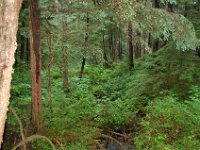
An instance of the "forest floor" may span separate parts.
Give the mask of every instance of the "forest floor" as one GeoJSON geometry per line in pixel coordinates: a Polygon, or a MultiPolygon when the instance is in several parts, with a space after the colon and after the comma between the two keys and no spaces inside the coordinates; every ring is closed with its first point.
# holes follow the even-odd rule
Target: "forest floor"
{"type": "MultiPolygon", "coordinates": [[[[155,53],[142,59],[137,59],[135,69],[132,73],[129,72],[126,61],[118,63],[114,63],[112,67],[106,69],[100,66],[86,65],[82,80],[78,76],[80,70],[71,68],[69,74],[69,92],[65,93],[63,89],[61,70],[55,66],[52,67],[52,84],[51,107],[49,107],[47,70],[43,70],[43,110],[41,118],[42,127],[36,134],[48,137],[53,143],[57,149],[78,150],[99,149],[118,150],[151,149],[155,150],[160,149],[165,149],[196,150],[200,148],[199,122],[200,112],[200,104],[199,100],[200,96],[200,82],[199,71],[200,59],[191,52],[180,53],[171,47],[167,49],[162,49],[155,53]],[[189,119],[191,122],[184,122],[189,119]]],[[[12,90],[11,105],[16,111],[23,125],[26,137],[31,135],[33,131],[30,121],[31,115],[31,89],[30,72],[20,68],[16,67],[12,83],[12,90]]],[[[9,112],[4,138],[4,142],[2,150],[9,150],[21,140],[18,122],[11,112],[9,112]]],[[[51,146],[44,140],[37,140],[32,143],[32,149],[39,150],[52,150],[51,146]]]]}

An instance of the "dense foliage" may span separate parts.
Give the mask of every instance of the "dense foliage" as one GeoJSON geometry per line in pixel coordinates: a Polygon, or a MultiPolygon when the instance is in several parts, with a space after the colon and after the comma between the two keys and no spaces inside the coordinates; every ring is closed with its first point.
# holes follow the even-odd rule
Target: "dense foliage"
{"type": "MultiPolygon", "coordinates": [[[[27,6],[22,9],[20,17],[21,22],[18,39],[20,44],[16,57],[15,71],[13,75],[11,94],[11,105],[16,111],[23,125],[23,129],[26,137],[35,134],[46,136],[52,141],[56,149],[79,150],[97,149],[122,150],[134,149],[143,150],[149,149],[154,150],[195,150],[200,149],[200,76],[200,57],[195,53],[198,53],[199,21],[198,16],[199,6],[198,2],[194,4],[190,1],[160,0],[160,8],[153,8],[151,1],[131,1],[127,0],[109,1],[105,0],[81,1],[56,1],[40,0],[43,66],[42,73],[42,95],[43,109],[40,119],[43,126],[35,133],[31,120],[31,73],[29,65],[30,59],[28,50],[25,59],[22,54],[22,42],[29,37],[28,16],[29,12],[27,6]],[[133,44],[135,48],[134,57],[134,69],[130,72],[129,66],[128,51],[127,24],[131,22],[133,29],[133,44]],[[65,62],[64,58],[67,58],[68,86],[66,90],[63,86],[63,73],[65,62]],[[80,70],[82,57],[86,57],[86,62],[82,78],[80,78],[80,70]],[[170,12],[164,9],[170,5],[175,6],[175,12],[170,12]],[[182,15],[186,4],[189,8],[187,18],[182,15]],[[141,55],[137,58],[137,46],[139,42],[141,47],[141,55]],[[161,42],[158,50],[154,49],[156,41],[161,42]],[[105,52],[108,58],[106,67],[104,63],[104,56],[105,52]],[[49,99],[49,87],[51,87],[51,96],[49,99]],[[115,54],[122,49],[122,54],[115,54]],[[112,49],[116,50],[113,57],[112,49]],[[151,44],[146,40],[151,38],[151,44]],[[51,73],[49,79],[49,65],[51,73]],[[112,44],[108,43],[112,38],[112,44]],[[50,37],[51,43],[47,42],[50,37]],[[48,84],[51,79],[51,85],[48,84]]],[[[19,124],[14,115],[9,111],[7,122],[3,150],[8,150],[21,141],[19,124]]],[[[38,139],[33,141],[30,147],[36,150],[51,150],[51,145],[44,140],[38,139]]]]}

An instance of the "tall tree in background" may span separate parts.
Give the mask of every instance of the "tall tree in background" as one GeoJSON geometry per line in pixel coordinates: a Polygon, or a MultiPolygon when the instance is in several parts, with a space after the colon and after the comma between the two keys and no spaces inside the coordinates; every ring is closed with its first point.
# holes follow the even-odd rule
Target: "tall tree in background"
{"type": "Polygon", "coordinates": [[[21,5],[22,0],[1,0],[0,3],[0,54],[0,149],[1,147],[2,139],[6,117],[6,115],[8,108],[10,93],[10,85],[11,81],[12,67],[14,63],[14,56],[17,45],[16,44],[16,37],[18,26],[18,18],[19,12],[21,5]]]}
{"type": "MultiPolygon", "coordinates": [[[[20,58],[22,61],[26,61],[29,54],[28,55],[27,50],[29,47],[28,43],[27,45],[28,41],[28,38],[21,34],[20,35],[20,58]]],[[[19,22],[21,22],[21,28],[23,29],[27,27],[28,26],[27,21],[26,19],[28,18],[24,17],[25,15],[23,14],[23,17],[21,18],[19,22]]],[[[28,1],[24,1],[22,4],[22,9],[21,7],[22,14],[23,12],[24,14],[23,10],[24,12],[28,7],[28,1]]]]}
{"type": "MultiPolygon", "coordinates": [[[[82,78],[85,65],[86,59],[84,55],[83,55],[82,59],[81,70],[79,76],[80,80],[82,78]]],[[[84,52],[87,48],[88,46],[88,32],[89,31],[85,32],[85,41],[84,52]]],[[[90,17],[89,19],[89,15],[90,14],[86,13],[86,30],[88,30],[89,25],[89,21],[90,17]]]]}
{"type": "Polygon", "coordinates": [[[32,120],[34,125],[38,128],[40,127],[40,125],[39,116],[42,110],[42,105],[41,88],[42,84],[41,83],[41,68],[42,64],[41,51],[40,30],[40,15],[39,4],[39,0],[30,0],[30,38],[31,56],[31,64],[32,82],[32,120]]]}
{"type": "Polygon", "coordinates": [[[67,28],[68,28],[67,24],[67,20],[64,16],[62,19],[63,19],[63,33],[64,31],[63,38],[63,48],[62,46],[63,54],[63,85],[64,91],[65,93],[69,92],[68,79],[68,58],[67,51],[67,47],[65,43],[67,42],[67,28]]]}
{"type": "Polygon", "coordinates": [[[102,45],[101,43],[102,47],[102,54],[103,66],[106,68],[109,66],[106,52],[105,41],[104,33],[102,33],[102,45]]]}
{"type": "Polygon", "coordinates": [[[128,44],[129,58],[129,70],[132,71],[133,71],[134,67],[133,52],[133,43],[132,39],[133,41],[132,34],[133,30],[132,29],[132,24],[130,21],[128,24],[128,44]]]}
{"type": "MultiPolygon", "coordinates": [[[[153,51],[157,51],[160,47],[160,40],[158,39],[156,39],[154,44],[153,51]]],[[[154,7],[158,9],[160,8],[160,0],[155,0],[154,3],[154,7]]]]}
{"type": "Polygon", "coordinates": [[[170,12],[174,12],[174,5],[168,2],[168,11],[170,12]]]}

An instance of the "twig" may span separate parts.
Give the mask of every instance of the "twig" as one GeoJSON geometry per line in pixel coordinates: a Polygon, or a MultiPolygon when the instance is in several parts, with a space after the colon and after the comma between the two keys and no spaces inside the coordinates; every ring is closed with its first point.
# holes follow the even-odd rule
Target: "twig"
{"type": "Polygon", "coordinates": [[[122,143],[114,138],[108,135],[102,134],[100,134],[100,136],[108,139],[115,142],[121,146],[119,147],[122,147],[122,143]]]}
{"type": "Polygon", "coordinates": [[[53,140],[60,146],[62,150],[64,150],[64,148],[62,144],[59,140],[55,139],[53,140]]]}
{"type": "Polygon", "coordinates": [[[109,133],[120,136],[126,139],[129,139],[130,137],[128,135],[119,133],[112,131],[108,131],[109,133]]]}

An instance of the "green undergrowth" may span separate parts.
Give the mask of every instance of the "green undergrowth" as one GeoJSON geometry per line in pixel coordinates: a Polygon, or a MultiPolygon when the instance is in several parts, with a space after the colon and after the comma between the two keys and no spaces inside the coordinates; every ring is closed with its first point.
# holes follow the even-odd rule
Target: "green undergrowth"
{"type": "MultiPolygon", "coordinates": [[[[135,70],[131,73],[129,72],[126,60],[118,63],[114,63],[111,68],[105,69],[99,66],[86,65],[82,79],[78,79],[79,69],[69,69],[69,93],[64,93],[62,85],[62,76],[61,72],[56,66],[52,66],[51,78],[52,80],[52,91],[51,108],[48,107],[47,76],[47,70],[43,70],[43,91],[42,95],[43,103],[43,112],[41,118],[43,126],[38,133],[51,139],[58,149],[62,146],[68,150],[80,150],[92,149],[97,141],[101,136],[102,131],[108,127],[119,132],[128,126],[135,126],[137,123],[142,129],[134,133],[133,141],[139,150],[150,149],[156,150],[157,149],[186,149],[195,150],[199,148],[199,137],[200,103],[199,87],[200,83],[199,71],[200,59],[194,55],[192,51],[179,52],[170,47],[159,51],[136,61],[135,70]],[[145,118],[136,117],[138,110],[142,110],[146,114],[145,118]]],[[[16,68],[12,83],[12,89],[11,106],[15,108],[21,119],[25,129],[31,117],[31,89],[30,72],[24,70],[22,75],[22,70],[16,68]]],[[[9,113],[7,121],[7,131],[19,133],[19,126],[13,115],[9,113]]],[[[38,140],[34,142],[33,146],[35,149],[46,150],[51,149],[50,145],[38,140]]],[[[133,130],[128,133],[135,131],[133,130]]]]}

